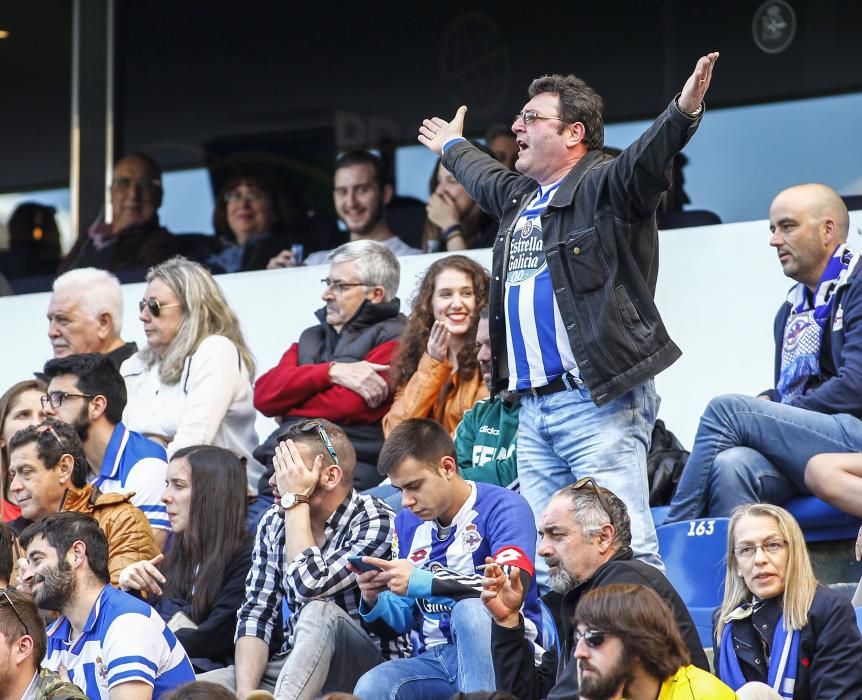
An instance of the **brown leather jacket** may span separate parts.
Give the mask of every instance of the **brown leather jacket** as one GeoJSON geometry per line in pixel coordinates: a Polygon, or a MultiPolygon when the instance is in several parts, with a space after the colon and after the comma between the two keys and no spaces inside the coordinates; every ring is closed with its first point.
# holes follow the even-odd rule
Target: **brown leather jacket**
{"type": "Polygon", "coordinates": [[[60,512],[74,512],[83,513],[94,518],[105,533],[108,541],[108,564],[111,585],[117,587],[122,569],[137,561],[153,559],[160,551],[154,540],[152,531],[146,516],[128,500],[134,494],[102,493],[88,483],[81,489],[71,488],[67,489],[60,507],[60,512]]]}
{"type": "Polygon", "coordinates": [[[488,389],[478,369],[469,380],[462,379],[458,373],[452,374],[452,365],[447,361],[437,361],[425,352],[421,358],[416,371],[407,383],[396,394],[390,411],[383,419],[382,425],[384,433],[387,437],[397,425],[411,418],[429,418],[442,424],[448,433],[453,434],[465,411],[471,408],[476,402],[489,396],[488,389]]]}

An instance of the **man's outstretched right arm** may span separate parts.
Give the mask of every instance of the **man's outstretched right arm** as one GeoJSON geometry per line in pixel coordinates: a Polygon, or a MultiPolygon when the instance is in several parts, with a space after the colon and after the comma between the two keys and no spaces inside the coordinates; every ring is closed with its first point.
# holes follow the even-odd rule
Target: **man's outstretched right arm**
{"type": "Polygon", "coordinates": [[[418,140],[424,145],[442,157],[443,166],[449,170],[483,210],[499,220],[515,186],[523,177],[513,172],[488,155],[464,140],[462,133],[466,106],[460,106],[451,122],[438,117],[426,118],[420,126],[418,140]]]}

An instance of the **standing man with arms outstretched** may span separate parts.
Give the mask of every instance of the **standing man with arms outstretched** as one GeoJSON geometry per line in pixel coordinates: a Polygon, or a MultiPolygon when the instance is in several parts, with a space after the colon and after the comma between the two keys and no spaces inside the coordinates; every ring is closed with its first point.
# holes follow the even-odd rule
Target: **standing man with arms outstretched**
{"type": "Polygon", "coordinates": [[[698,126],[718,52],[701,57],[681,92],[643,135],[613,160],[603,154],[602,99],[576,76],[551,75],[532,81],[529,100],[512,124],[519,150],[515,174],[462,139],[465,106],[460,107],[452,121],[425,119],[418,140],[442,157],[442,162],[483,209],[501,221],[494,247],[490,299],[494,392],[505,389],[521,392],[518,468],[522,491],[537,518],[553,492],[587,474],[620,496],[631,514],[634,553],[649,562],[661,566],[648,500],[646,457],[658,403],[652,377],[675,361],[681,353],[666,332],[654,302],[658,255],[655,210],[669,181],[670,161],[685,145],[698,126]]]}

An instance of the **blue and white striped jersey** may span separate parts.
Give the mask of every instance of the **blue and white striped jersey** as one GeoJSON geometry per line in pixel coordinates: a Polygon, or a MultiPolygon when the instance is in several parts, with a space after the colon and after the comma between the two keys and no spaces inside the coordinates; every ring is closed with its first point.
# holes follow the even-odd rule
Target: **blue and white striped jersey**
{"type": "Polygon", "coordinates": [[[125,682],[141,681],[153,687],[153,699],[157,700],[163,694],[184,683],[196,680],[193,668],[183,648],[155,610],[146,603],[107,584],[94,604],[81,636],[70,643],[71,623],[63,615],[47,630],[47,651],[43,666],[56,672],[61,664],[68,669],[71,680],[83,690],[91,700],[108,700],[110,689],[125,682]]]}
{"type": "Polygon", "coordinates": [[[102,468],[98,475],[89,482],[103,493],[128,493],[132,490],[135,495],[131,497],[132,504],[146,515],[153,529],[170,530],[171,526],[162,496],[165,490],[165,475],[168,471],[167,452],[160,444],[129,429],[120,421],[114,429],[102,462],[102,468]]]}
{"type": "Polygon", "coordinates": [[[554,294],[544,251],[541,216],[558,189],[559,182],[539,189],[517,221],[511,240],[508,259],[504,304],[507,333],[507,348],[510,392],[544,386],[568,371],[576,372],[576,363],[554,294]]]}
{"type": "Polygon", "coordinates": [[[494,485],[468,481],[472,493],[454,518],[449,528],[443,528],[435,521],[423,521],[407,509],[396,515],[396,539],[392,540],[393,559],[406,558],[415,568],[410,577],[407,596],[398,596],[388,591],[381,592],[374,609],[359,608],[368,623],[380,618],[398,633],[414,627],[417,618],[421,651],[439,644],[453,643],[449,622],[452,607],[461,599],[480,596],[482,572],[486,557],[492,556],[501,564],[518,564],[530,577],[523,611],[527,635],[532,640],[540,639],[541,617],[535,578],[531,569],[535,560],[536,530],[533,513],[526,501],[519,493],[494,485]]]}

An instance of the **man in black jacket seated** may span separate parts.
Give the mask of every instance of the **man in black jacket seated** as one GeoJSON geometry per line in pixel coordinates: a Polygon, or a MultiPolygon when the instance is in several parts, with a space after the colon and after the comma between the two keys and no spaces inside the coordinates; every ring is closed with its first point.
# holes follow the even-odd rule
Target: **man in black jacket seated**
{"type": "Polygon", "coordinates": [[[495,620],[492,626],[492,653],[498,690],[507,690],[520,698],[569,698],[578,696],[577,669],[571,661],[574,648],[572,618],[578,602],[588,591],[614,583],[641,584],[654,590],[670,605],[693,664],[708,671],[709,665],[690,614],[675,589],[659,570],[632,557],[630,519],[624,503],[612,492],[597,485],[592,478],[584,478],[558,491],[549,502],[542,515],[539,531],[541,542],[538,552],[548,564],[550,588],[563,595],[559,618],[561,651],[559,659],[555,650],[545,651],[539,666],[534,664],[534,645],[526,639],[520,610],[524,595],[516,567],[508,574],[489,560],[483,585],[482,599],[495,620]]]}

